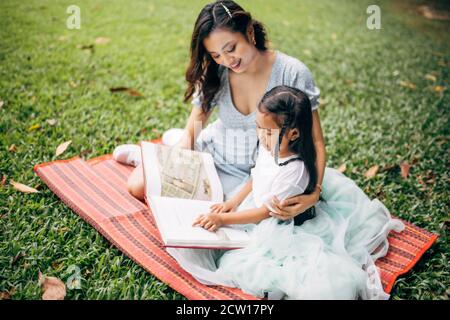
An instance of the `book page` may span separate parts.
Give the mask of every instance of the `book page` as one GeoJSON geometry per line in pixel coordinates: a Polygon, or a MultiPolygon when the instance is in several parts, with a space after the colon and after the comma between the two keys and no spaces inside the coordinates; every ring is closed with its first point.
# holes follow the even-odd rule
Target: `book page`
{"type": "Polygon", "coordinates": [[[215,202],[197,200],[177,199],[165,197],[150,196],[149,200],[152,211],[163,238],[166,245],[171,246],[198,246],[221,247],[241,247],[249,240],[249,236],[244,230],[234,229],[231,227],[221,227],[215,232],[211,232],[201,227],[193,227],[192,225],[195,219],[201,214],[207,214],[211,205],[215,202]]]}
{"type": "Polygon", "coordinates": [[[147,142],[141,142],[142,154],[147,197],[151,194],[166,197],[222,202],[223,200],[223,190],[211,155],[207,153],[160,145],[147,142]]]}

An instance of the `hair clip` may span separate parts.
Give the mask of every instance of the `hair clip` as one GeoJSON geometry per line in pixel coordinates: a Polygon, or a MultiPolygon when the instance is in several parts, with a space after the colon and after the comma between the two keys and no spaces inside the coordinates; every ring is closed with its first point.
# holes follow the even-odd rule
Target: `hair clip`
{"type": "Polygon", "coordinates": [[[232,16],[228,8],[222,3],[220,3],[223,7],[229,16],[231,19],[232,17],[232,16]]]}

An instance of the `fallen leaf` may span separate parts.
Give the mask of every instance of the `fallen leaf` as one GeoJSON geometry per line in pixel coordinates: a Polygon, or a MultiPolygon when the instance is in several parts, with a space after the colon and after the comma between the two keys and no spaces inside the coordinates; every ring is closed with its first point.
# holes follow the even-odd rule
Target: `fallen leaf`
{"type": "Polygon", "coordinates": [[[57,40],[61,41],[65,41],[69,38],[65,35],[63,35],[57,38],[59,39],[57,40]]]}
{"type": "Polygon", "coordinates": [[[109,43],[111,39],[109,38],[103,37],[99,37],[95,39],[95,44],[102,45],[109,43]]]}
{"type": "Polygon", "coordinates": [[[346,164],[344,163],[340,165],[337,169],[339,172],[344,173],[346,170],[346,164]]]}
{"type": "Polygon", "coordinates": [[[92,152],[92,151],[91,149],[88,149],[81,151],[79,155],[81,156],[79,157],[83,157],[88,154],[92,152]]]}
{"type": "Polygon", "coordinates": [[[423,191],[425,191],[427,189],[427,185],[426,184],[423,180],[422,176],[420,175],[418,175],[417,178],[418,181],[421,186],[420,190],[423,191]]]}
{"type": "Polygon", "coordinates": [[[6,176],[4,175],[3,174],[2,179],[0,182],[0,184],[3,188],[6,184],[6,176]]]}
{"type": "Polygon", "coordinates": [[[302,51],[304,52],[303,53],[308,56],[312,56],[310,55],[312,54],[310,50],[306,49],[302,51]]]}
{"type": "Polygon", "coordinates": [[[391,164],[387,164],[381,168],[380,171],[387,172],[388,172],[396,168],[396,165],[391,164]]]}
{"type": "Polygon", "coordinates": [[[17,263],[17,261],[21,259],[21,258],[26,256],[26,254],[24,252],[20,251],[13,259],[11,263],[11,265],[13,265],[17,263]]]}
{"type": "Polygon", "coordinates": [[[38,282],[41,287],[43,291],[42,300],[64,300],[66,293],[66,287],[64,283],[59,279],[55,277],[48,277],[39,272],[38,278],[38,282]]]}
{"type": "MultiPolygon", "coordinates": [[[[411,163],[411,165],[413,165],[417,164],[420,160],[421,159],[419,155],[415,155],[412,160],[411,163]]],[[[437,144],[439,143],[438,141],[437,144]]]]}
{"type": "Polygon", "coordinates": [[[12,144],[8,149],[8,151],[13,153],[17,151],[17,146],[16,148],[15,144],[12,144]]]}
{"type": "Polygon", "coordinates": [[[337,39],[337,34],[336,33],[332,33],[331,36],[332,39],[335,40],[337,39]]]}
{"type": "Polygon", "coordinates": [[[432,20],[450,20],[450,15],[447,11],[441,10],[436,9],[426,5],[422,5],[417,8],[418,12],[426,18],[432,20]]]}
{"type": "Polygon", "coordinates": [[[40,192],[34,188],[28,186],[11,180],[10,182],[13,187],[17,190],[26,193],[33,193],[40,192]]]}
{"type": "Polygon", "coordinates": [[[139,97],[143,97],[143,94],[142,94],[136,90],[126,87],[115,87],[113,88],[109,88],[110,92],[114,93],[121,92],[125,93],[131,96],[139,97]]]}
{"type": "Polygon", "coordinates": [[[400,85],[407,88],[413,89],[413,90],[417,88],[417,86],[409,81],[400,81],[400,85]]]}
{"type": "Polygon", "coordinates": [[[382,198],[383,200],[384,195],[383,188],[381,185],[377,187],[376,192],[377,197],[381,200],[382,198]]]}
{"type": "Polygon", "coordinates": [[[400,165],[401,170],[401,174],[402,178],[406,179],[408,177],[409,173],[409,172],[411,165],[405,162],[400,165]]]}
{"type": "Polygon", "coordinates": [[[11,299],[11,294],[7,291],[3,292],[0,292],[0,300],[7,300],[11,299]]]}
{"type": "Polygon", "coordinates": [[[95,51],[95,47],[94,44],[89,44],[91,45],[77,45],[77,48],[83,50],[89,50],[91,53],[92,55],[95,51]]]}
{"type": "Polygon", "coordinates": [[[53,261],[51,264],[52,268],[56,271],[58,272],[64,267],[64,263],[62,262],[58,263],[60,262],[53,261]]]}
{"type": "Polygon", "coordinates": [[[367,170],[366,174],[365,172],[365,177],[370,179],[371,178],[375,177],[379,169],[379,166],[377,165],[375,165],[373,166],[367,170]]]}
{"type": "Polygon", "coordinates": [[[427,174],[425,178],[427,179],[426,182],[426,183],[430,184],[434,184],[436,180],[436,175],[432,172],[434,171],[428,170],[427,169],[427,174]]]}
{"type": "Polygon", "coordinates": [[[65,227],[63,227],[59,229],[58,232],[58,233],[63,234],[71,230],[69,229],[71,228],[65,227]]]}
{"type": "Polygon", "coordinates": [[[40,124],[35,124],[31,126],[28,128],[28,132],[29,130],[30,132],[40,128],[40,124]]]}
{"type": "Polygon", "coordinates": [[[425,77],[425,79],[435,82],[437,80],[436,76],[435,76],[431,74],[426,74],[425,77]]]}
{"type": "Polygon", "coordinates": [[[445,87],[441,86],[435,86],[433,87],[433,91],[434,91],[439,93],[444,91],[445,89],[445,87]]]}
{"type": "Polygon", "coordinates": [[[50,125],[52,126],[56,124],[57,120],[55,119],[47,119],[46,122],[50,125]]]}
{"type": "Polygon", "coordinates": [[[60,144],[57,148],[55,154],[55,156],[58,156],[62,154],[67,148],[71,143],[71,140],[65,142],[60,144]]]}
{"type": "Polygon", "coordinates": [[[4,101],[0,100],[0,109],[3,107],[4,103],[4,101]]]}

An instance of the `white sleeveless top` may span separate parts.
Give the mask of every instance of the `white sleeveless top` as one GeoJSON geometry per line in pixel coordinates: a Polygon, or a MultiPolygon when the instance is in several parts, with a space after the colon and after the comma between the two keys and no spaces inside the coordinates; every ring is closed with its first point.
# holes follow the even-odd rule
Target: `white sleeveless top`
{"type": "MultiPolygon", "coordinates": [[[[252,181],[252,188],[254,203],[258,208],[265,204],[270,210],[270,203],[273,196],[276,196],[279,200],[283,200],[293,196],[303,194],[307,187],[309,182],[309,174],[302,160],[291,161],[284,166],[280,166],[276,164],[274,158],[269,151],[260,145],[255,166],[251,171],[252,181]]],[[[296,155],[278,159],[279,163],[284,162],[292,158],[296,157],[296,155]]]]}

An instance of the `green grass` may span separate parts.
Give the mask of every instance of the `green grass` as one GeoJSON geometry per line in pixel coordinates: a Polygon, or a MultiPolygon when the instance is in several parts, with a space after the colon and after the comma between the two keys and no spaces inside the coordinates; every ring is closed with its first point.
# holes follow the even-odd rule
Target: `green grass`
{"type": "MultiPolygon", "coordinates": [[[[117,145],[156,137],[169,128],[183,126],[191,108],[182,102],[185,83],[183,75],[187,64],[190,34],[197,14],[205,2],[173,1],[75,1],[81,9],[81,30],[69,30],[65,27],[66,9],[74,1],[5,1],[0,1],[0,100],[5,101],[0,111],[0,172],[8,178],[6,186],[0,188],[0,292],[13,291],[12,299],[38,299],[42,296],[37,282],[38,271],[67,280],[69,265],[80,267],[82,277],[81,290],[68,290],[67,299],[182,299],[182,297],[122,254],[62,203],[31,170],[35,164],[53,160],[56,147],[64,141],[72,140],[71,146],[60,158],[68,158],[82,153],[85,159],[112,152],[117,145]],[[128,86],[144,93],[143,99],[109,93],[109,87],[128,86]],[[8,184],[11,179],[40,189],[38,194],[21,194],[8,184]],[[98,36],[112,39],[107,45],[95,45],[95,52],[79,49],[76,45],[91,45],[98,36]],[[56,118],[58,123],[51,127],[45,120],[56,118]],[[7,151],[12,143],[18,148],[15,153],[7,151]],[[41,128],[29,130],[37,123],[41,128]]],[[[416,14],[414,7],[418,1],[314,1],[251,0],[243,6],[267,26],[273,47],[303,61],[310,68],[326,102],[319,109],[327,145],[328,165],[334,168],[346,162],[348,174],[373,198],[378,196],[395,215],[438,234],[440,238],[412,270],[397,281],[392,292],[392,299],[448,299],[449,281],[448,241],[449,175],[449,22],[429,21],[416,14]],[[371,31],[366,28],[366,7],[374,2],[382,8],[382,30],[371,31]],[[364,176],[364,172],[375,163],[385,169],[368,181],[364,176]],[[413,164],[408,179],[401,179],[399,165],[403,160],[413,164]],[[416,86],[414,90],[399,84],[407,80],[416,86]],[[433,86],[444,86],[444,92],[433,92],[433,86]],[[436,77],[435,82],[424,77],[430,72],[436,77]]]]}

